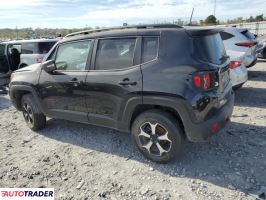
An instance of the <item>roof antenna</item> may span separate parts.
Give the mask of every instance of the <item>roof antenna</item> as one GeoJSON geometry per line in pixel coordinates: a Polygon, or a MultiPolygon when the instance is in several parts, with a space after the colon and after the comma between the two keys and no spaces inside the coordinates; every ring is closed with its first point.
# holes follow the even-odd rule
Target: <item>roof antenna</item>
{"type": "Polygon", "coordinates": [[[193,7],[191,15],[190,20],[188,25],[192,25],[192,19],[194,11],[194,7],[193,7]]]}

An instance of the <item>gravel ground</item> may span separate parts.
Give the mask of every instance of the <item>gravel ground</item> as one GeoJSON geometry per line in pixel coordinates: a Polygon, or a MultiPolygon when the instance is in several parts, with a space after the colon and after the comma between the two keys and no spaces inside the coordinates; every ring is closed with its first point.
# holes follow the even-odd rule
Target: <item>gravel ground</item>
{"type": "Polygon", "coordinates": [[[256,199],[260,193],[263,200],[263,194],[266,190],[266,62],[260,62],[249,70],[249,80],[242,89],[236,92],[236,103],[231,124],[223,131],[204,143],[187,143],[184,148],[184,153],[180,160],[173,163],[163,165],[150,162],[143,157],[132,144],[129,135],[105,128],[59,120],[48,119],[47,128],[38,132],[31,131],[25,124],[21,113],[16,111],[11,105],[7,96],[0,97],[0,187],[55,187],[56,199],[190,199],[256,199]]]}

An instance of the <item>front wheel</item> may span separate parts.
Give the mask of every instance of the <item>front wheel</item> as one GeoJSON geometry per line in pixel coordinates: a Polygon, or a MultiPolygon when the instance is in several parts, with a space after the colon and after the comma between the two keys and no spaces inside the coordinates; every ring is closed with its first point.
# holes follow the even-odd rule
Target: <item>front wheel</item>
{"type": "Polygon", "coordinates": [[[147,158],[155,162],[162,163],[166,163],[173,160],[177,158],[180,153],[182,149],[183,139],[183,132],[179,125],[178,121],[173,116],[168,113],[158,110],[151,110],[143,113],[139,115],[133,123],[131,131],[133,140],[136,145],[142,154],[147,158]]]}
{"type": "Polygon", "coordinates": [[[35,131],[38,130],[42,129],[45,127],[46,123],[46,119],[45,115],[41,112],[36,103],[32,95],[33,94],[27,94],[22,97],[22,110],[23,116],[29,128],[35,131]]]}

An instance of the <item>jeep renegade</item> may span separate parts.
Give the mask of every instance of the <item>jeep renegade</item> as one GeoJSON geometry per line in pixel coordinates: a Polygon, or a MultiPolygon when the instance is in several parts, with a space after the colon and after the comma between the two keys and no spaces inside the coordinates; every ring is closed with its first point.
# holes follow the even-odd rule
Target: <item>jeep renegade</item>
{"type": "Polygon", "coordinates": [[[230,119],[233,110],[234,100],[234,95],[229,77],[229,59],[225,52],[218,30],[205,28],[181,27],[174,25],[163,24],[165,25],[145,25],[121,27],[79,32],[68,35],[54,46],[50,51],[42,64],[35,64],[18,70],[11,75],[10,90],[10,95],[13,105],[22,112],[28,126],[33,130],[38,130],[44,128],[46,123],[46,117],[62,119],[108,127],[118,130],[131,133],[134,142],[144,156],[153,161],[163,163],[175,159],[180,152],[184,139],[195,142],[203,141],[220,131],[230,119]]]}

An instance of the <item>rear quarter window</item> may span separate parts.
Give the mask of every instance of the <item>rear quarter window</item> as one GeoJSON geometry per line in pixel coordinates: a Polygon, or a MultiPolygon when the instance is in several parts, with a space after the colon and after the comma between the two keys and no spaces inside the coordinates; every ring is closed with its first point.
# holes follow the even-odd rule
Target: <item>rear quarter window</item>
{"type": "Polygon", "coordinates": [[[226,32],[220,32],[220,37],[221,35],[222,40],[226,40],[230,39],[234,37],[235,36],[231,34],[226,32]]]}
{"type": "Polygon", "coordinates": [[[143,50],[142,57],[142,63],[143,63],[153,60],[157,58],[158,50],[158,42],[159,44],[158,39],[159,41],[158,37],[143,37],[143,43],[142,52],[143,50]]]}
{"type": "Polygon", "coordinates": [[[199,59],[203,61],[204,61],[216,64],[221,64],[222,60],[222,58],[226,55],[224,45],[221,38],[219,34],[217,33],[218,34],[203,36],[194,38],[194,56],[199,59]]]}

